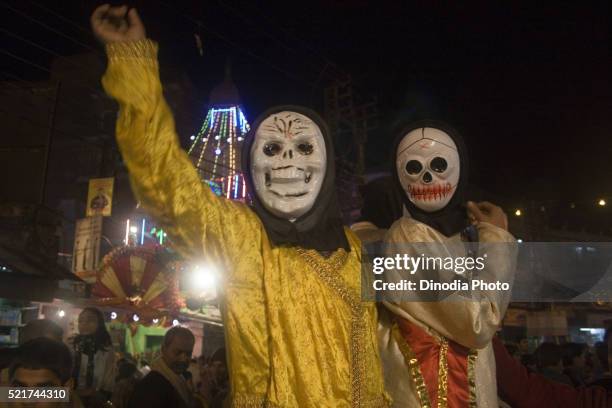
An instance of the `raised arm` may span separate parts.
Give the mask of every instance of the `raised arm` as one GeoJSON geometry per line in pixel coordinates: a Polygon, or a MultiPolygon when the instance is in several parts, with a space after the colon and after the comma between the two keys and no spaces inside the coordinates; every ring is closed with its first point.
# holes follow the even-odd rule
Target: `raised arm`
{"type": "Polygon", "coordinates": [[[215,196],[210,189],[204,186],[188,156],[181,148],[176,134],[173,116],[162,94],[157,57],[157,44],[146,38],[145,30],[134,8],[127,12],[127,7],[112,7],[105,5],[98,8],[92,16],[92,26],[95,34],[105,44],[108,57],[108,68],[102,80],[105,91],[119,102],[120,110],[116,128],[118,144],[129,172],[133,191],[145,210],[159,222],[168,232],[178,250],[186,256],[198,257],[203,253],[214,258],[226,260],[238,256],[241,245],[247,239],[256,239],[259,232],[258,220],[246,206],[215,196]]]}

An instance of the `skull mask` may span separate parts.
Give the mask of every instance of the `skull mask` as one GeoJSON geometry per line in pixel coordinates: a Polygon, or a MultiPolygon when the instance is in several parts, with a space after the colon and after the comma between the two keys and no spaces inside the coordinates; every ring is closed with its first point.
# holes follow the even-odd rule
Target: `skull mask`
{"type": "Polygon", "coordinates": [[[313,120],[302,114],[290,111],[282,111],[271,115],[264,119],[256,130],[255,137],[250,153],[251,173],[257,196],[267,210],[278,217],[293,221],[308,212],[312,207],[321,189],[326,171],[326,148],[321,129],[313,120]]]}
{"type": "Polygon", "coordinates": [[[409,200],[418,208],[427,212],[433,212],[443,209],[450,201],[456,191],[460,175],[460,160],[457,147],[453,139],[442,130],[430,127],[415,129],[406,134],[401,141],[396,152],[396,169],[401,185],[409,200]]]}

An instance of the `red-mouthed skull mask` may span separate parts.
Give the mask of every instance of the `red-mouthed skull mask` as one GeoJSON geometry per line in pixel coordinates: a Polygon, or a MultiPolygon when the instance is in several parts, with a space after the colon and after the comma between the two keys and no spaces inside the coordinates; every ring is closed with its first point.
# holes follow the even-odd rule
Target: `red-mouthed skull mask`
{"type": "Polygon", "coordinates": [[[404,136],[398,147],[396,155],[396,167],[401,185],[410,201],[421,210],[428,212],[438,211],[447,205],[455,193],[460,178],[460,161],[457,147],[451,136],[439,129],[426,127],[412,130],[404,136]]]}

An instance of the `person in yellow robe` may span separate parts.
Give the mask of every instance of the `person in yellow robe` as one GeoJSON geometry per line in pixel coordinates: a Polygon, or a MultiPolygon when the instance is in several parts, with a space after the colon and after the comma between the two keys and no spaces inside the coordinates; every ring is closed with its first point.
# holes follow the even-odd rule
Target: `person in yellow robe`
{"type": "MultiPolygon", "coordinates": [[[[498,407],[495,361],[490,341],[500,326],[511,295],[511,291],[474,289],[467,297],[465,292],[420,292],[424,297],[412,296],[405,297],[383,294],[386,312],[380,312],[379,339],[387,389],[393,400],[393,407],[498,407]]],[[[475,257],[486,255],[485,268],[472,276],[487,282],[513,283],[517,244],[508,229],[506,216],[500,208],[488,202],[465,204],[468,170],[466,149],[459,134],[444,122],[424,121],[412,124],[401,133],[394,147],[394,175],[397,190],[402,193],[406,214],[395,221],[386,233],[384,239],[386,256],[394,256],[399,252],[414,257],[424,256],[444,258],[475,257]]],[[[404,270],[392,269],[385,274],[387,282],[396,282],[409,277],[404,270]]],[[[422,268],[414,274],[416,286],[432,272],[422,268]]],[[[440,271],[440,280],[449,282],[460,277],[453,272],[446,276],[440,271]]]]}
{"type": "Polygon", "coordinates": [[[163,96],[158,70],[157,44],[146,38],[144,27],[134,9],[104,5],[95,10],[91,19],[94,33],[106,46],[108,66],[102,81],[106,92],[120,103],[120,112],[116,128],[118,145],[128,169],[133,190],[140,203],[163,227],[180,253],[192,259],[210,261],[221,273],[222,303],[230,379],[230,404],[234,407],[380,407],[389,405],[384,388],[376,337],[377,314],[374,304],[362,302],[360,296],[360,241],[341,224],[334,188],[333,148],[324,123],[315,113],[304,108],[282,107],[269,110],[256,121],[245,142],[245,175],[253,197],[253,207],[215,196],[202,182],[187,155],[180,147],[171,113],[163,96]]]}

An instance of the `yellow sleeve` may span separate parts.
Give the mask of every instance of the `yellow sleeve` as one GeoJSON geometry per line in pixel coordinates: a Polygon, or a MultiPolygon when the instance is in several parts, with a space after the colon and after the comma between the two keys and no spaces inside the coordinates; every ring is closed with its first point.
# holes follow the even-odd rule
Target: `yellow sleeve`
{"type": "Polygon", "coordinates": [[[107,45],[108,67],[102,81],[105,91],[119,102],[120,108],[116,129],[118,145],[130,174],[132,189],[143,207],[168,232],[173,244],[182,255],[191,258],[201,258],[222,264],[224,288],[222,297],[232,378],[236,377],[235,363],[250,374],[245,384],[235,387],[234,392],[265,393],[269,377],[267,344],[269,340],[266,328],[261,255],[265,232],[257,216],[245,205],[216,196],[201,180],[188,156],[180,147],[172,115],[162,93],[157,56],[157,44],[148,40],[107,45]],[[262,347],[247,347],[255,343],[262,347]]]}
{"type": "Polygon", "coordinates": [[[107,44],[108,66],[102,82],[107,93],[119,102],[120,109],[116,127],[117,142],[130,174],[131,185],[135,195],[143,207],[168,233],[176,249],[183,255],[189,257],[199,257],[204,254],[216,261],[229,262],[238,258],[243,240],[261,238],[260,224],[256,216],[244,205],[218,197],[203,183],[185,151],[181,149],[175,129],[173,116],[162,94],[157,57],[157,44],[150,40],[107,44]]]}

